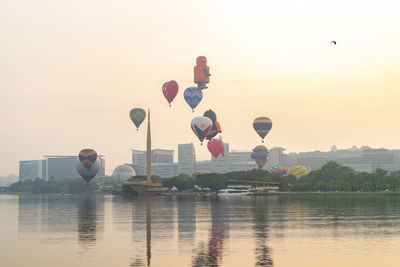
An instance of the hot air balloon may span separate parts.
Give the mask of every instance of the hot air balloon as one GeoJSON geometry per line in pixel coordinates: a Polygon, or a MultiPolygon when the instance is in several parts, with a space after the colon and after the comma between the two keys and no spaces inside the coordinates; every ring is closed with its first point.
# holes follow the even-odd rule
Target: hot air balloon
{"type": "Polygon", "coordinates": [[[264,139],[272,127],[272,122],[269,118],[265,117],[259,117],[255,119],[253,123],[253,127],[257,133],[262,139],[262,142],[264,142],[264,139]]]}
{"type": "Polygon", "coordinates": [[[290,175],[294,175],[297,179],[301,178],[303,176],[307,175],[308,171],[306,167],[305,166],[298,165],[290,167],[289,172],[290,175]]]}
{"type": "Polygon", "coordinates": [[[289,170],[287,168],[283,167],[275,167],[270,170],[271,173],[280,175],[281,177],[288,176],[289,174],[289,170]]]}
{"type": "Polygon", "coordinates": [[[215,159],[216,159],[221,153],[223,157],[224,155],[224,144],[222,140],[221,139],[217,139],[213,138],[208,142],[207,147],[210,152],[215,159]]]}
{"type": "Polygon", "coordinates": [[[205,112],[204,112],[203,116],[210,118],[212,120],[213,124],[209,132],[206,137],[207,140],[211,140],[214,137],[219,133],[221,133],[221,128],[219,123],[217,120],[216,113],[210,109],[205,112]]]}
{"type": "Polygon", "coordinates": [[[194,68],[194,82],[199,86],[197,87],[200,91],[207,88],[206,84],[209,83],[209,78],[211,75],[209,71],[209,67],[207,65],[207,58],[204,56],[198,56],[196,60],[196,65],[194,68]]]}
{"type": "Polygon", "coordinates": [[[77,171],[84,180],[85,180],[86,184],[89,184],[91,181],[97,174],[100,169],[101,165],[99,158],[97,158],[90,168],[86,168],[81,162],[81,161],[77,159],[75,165],[75,167],[77,171]]]}
{"type": "Polygon", "coordinates": [[[144,109],[140,108],[133,108],[130,112],[130,117],[132,121],[135,125],[137,128],[137,130],[144,120],[146,116],[146,113],[144,109]]]}
{"type": "Polygon", "coordinates": [[[192,110],[194,113],[193,109],[201,102],[203,95],[202,91],[198,89],[195,87],[188,87],[184,92],[184,98],[185,100],[192,109],[192,110]]]}
{"type": "Polygon", "coordinates": [[[213,110],[209,109],[210,110],[205,111],[203,115],[204,116],[209,118],[212,120],[213,124],[216,120],[217,119],[216,114],[213,110]]]}
{"type": "Polygon", "coordinates": [[[260,169],[263,168],[267,161],[269,152],[267,148],[263,145],[257,145],[253,150],[252,155],[251,153],[251,158],[254,159],[260,169]]]}
{"type": "Polygon", "coordinates": [[[173,80],[164,83],[162,87],[162,91],[169,104],[170,107],[172,102],[176,96],[178,92],[178,89],[179,87],[177,82],[173,80]]]}
{"type": "Polygon", "coordinates": [[[212,126],[212,122],[210,118],[202,116],[198,116],[198,117],[193,118],[191,122],[191,127],[193,131],[199,139],[201,143],[201,145],[203,141],[210,130],[212,126]]]}
{"type": "Polygon", "coordinates": [[[79,159],[83,166],[88,169],[94,164],[97,158],[97,153],[95,150],[91,149],[82,149],[79,153],[79,159]]]}

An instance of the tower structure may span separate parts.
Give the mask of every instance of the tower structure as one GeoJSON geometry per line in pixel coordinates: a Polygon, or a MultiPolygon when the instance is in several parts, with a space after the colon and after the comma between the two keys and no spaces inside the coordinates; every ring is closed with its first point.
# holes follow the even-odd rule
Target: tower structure
{"type": "Polygon", "coordinates": [[[150,184],[152,183],[151,178],[151,137],[150,120],[150,111],[148,108],[148,116],[147,133],[147,153],[146,157],[147,161],[147,183],[150,184]]]}

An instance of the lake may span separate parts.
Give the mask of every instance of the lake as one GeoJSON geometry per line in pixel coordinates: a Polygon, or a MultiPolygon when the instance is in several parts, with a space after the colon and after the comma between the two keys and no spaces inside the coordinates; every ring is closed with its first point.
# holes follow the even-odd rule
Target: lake
{"type": "Polygon", "coordinates": [[[265,196],[242,196],[216,197],[194,196],[172,196],[125,198],[120,196],[104,195],[22,195],[0,194],[0,266],[10,267],[15,266],[41,267],[46,266],[94,266],[98,267],[121,266],[272,266],[280,267],[293,266],[319,267],[324,266],[400,266],[400,194],[298,194],[294,193],[265,196]]]}

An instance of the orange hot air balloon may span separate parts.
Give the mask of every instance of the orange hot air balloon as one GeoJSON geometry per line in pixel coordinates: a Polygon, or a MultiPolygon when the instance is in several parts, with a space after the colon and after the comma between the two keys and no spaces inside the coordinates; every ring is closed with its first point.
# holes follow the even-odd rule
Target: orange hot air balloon
{"type": "Polygon", "coordinates": [[[209,83],[209,78],[211,75],[209,71],[209,67],[207,65],[207,58],[204,56],[198,56],[196,60],[196,65],[194,68],[194,82],[198,85],[198,89],[202,90],[207,88],[206,84],[209,83]]]}

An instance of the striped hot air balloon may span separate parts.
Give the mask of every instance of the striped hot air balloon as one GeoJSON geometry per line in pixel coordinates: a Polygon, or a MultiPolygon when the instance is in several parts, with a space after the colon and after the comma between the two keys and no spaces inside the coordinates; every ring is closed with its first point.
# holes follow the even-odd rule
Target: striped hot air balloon
{"type": "Polygon", "coordinates": [[[262,139],[262,143],[263,142],[265,137],[271,129],[272,127],[272,120],[267,117],[257,117],[253,122],[253,128],[262,139]]]}
{"type": "Polygon", "coordinates": [[[267,161],[269,152],[267,148],[263,145],[257,145],[253,150],[251,157],[255,161],[257,165],[260,169],[263,168],[267,161]]]}

